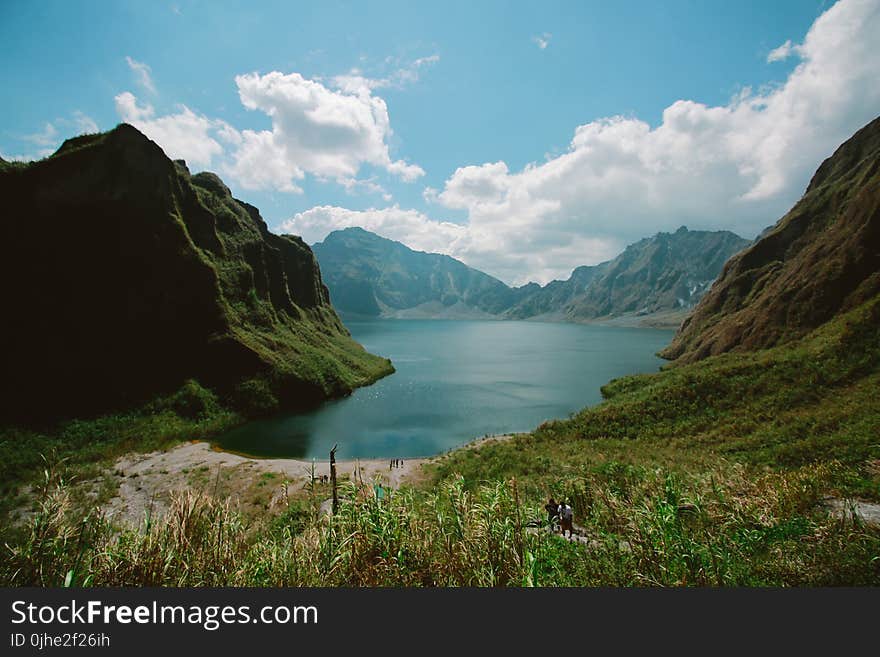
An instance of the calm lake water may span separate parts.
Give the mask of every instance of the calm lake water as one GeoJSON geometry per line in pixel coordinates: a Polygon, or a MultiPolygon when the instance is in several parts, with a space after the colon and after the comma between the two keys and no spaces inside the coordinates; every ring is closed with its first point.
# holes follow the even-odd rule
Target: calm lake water
{"type": "Polygon", "coordinates": [[[531,430],[547,419],[563,418],[585,406],[601,402],[600,387],[613,378],[632,373],[657,371],[663,361],[653,355],[671,340],[673,331],[574,324],[504,321],[378,320],[346,323],[355,338],[370,351],[392,359],[396,373],[341,400],[328,402],[310,413],[272,417],[246,424],[218,438],[215,443],[224,449],[260,456],[325,459],[335,442],[339,445],[337,456],[341,459],[376,457],[418,457],[439,454],[481,436],[531,430]]]}

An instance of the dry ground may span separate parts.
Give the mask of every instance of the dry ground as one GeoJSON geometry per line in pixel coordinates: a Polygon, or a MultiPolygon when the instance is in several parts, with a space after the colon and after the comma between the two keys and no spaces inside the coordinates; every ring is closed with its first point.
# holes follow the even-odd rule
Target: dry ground
{"type": "MultiPolygon", "coordinates": [[[[108,487],[107,477],[119,487],[102,508],[109,519],[132,524],[140,523],[148,512],[153,515],[162,513],[172,493],[195,490],[217,497],[227,497],[233,505],[248,516],[274,509],[287,494],[292,497],[302,495],[308,488],[313,475],[318,479],[314,494],[320,498],[331,496],[330,482],[321,482],[322,475],[329,479],[329,460],[270,459],[254,458],[226,452],[213,448],[209,443],[193,441],[167,450],[143,454],[131,453],[117,460],[110,472],[105,473],[103,481],[95,480],[83,483],[96,489],[99,484],[108,487]]],[[[400,467],[390,467],[390,459],[337,460],[337,479],[346,482],[354,477],[363,482],[375,481],[387,487],[398,488],[404,483],[413,484],[424,476],[422,465],[441,457],[404,459],[400,467]]],[[[491,440],[506,440],[511,435],[485,437],[468,445],[475,446],[491,440]]]]}

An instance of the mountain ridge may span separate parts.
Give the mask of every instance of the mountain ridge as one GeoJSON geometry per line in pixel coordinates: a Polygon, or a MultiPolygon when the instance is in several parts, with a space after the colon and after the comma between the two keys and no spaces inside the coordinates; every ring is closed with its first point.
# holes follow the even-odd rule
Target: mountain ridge
{"type": "Polygon", "coordinates": [[[763,233],[755,243],[728,261],[716,283],[685,322],[669,346],[659,355],[677,362],[689,362],[729,351],[762,349],[793,340],[820,326],[840,313],[856,307],[880,293],[880,120],[879,116],[859,130],[819,166],[801,199],[771,228],[763,233]]]}
{"type": "Polygon", "coordinates": [[[0,327],[3,344],[14,345],[7,357],[7,377],[17,382],[4,414],[44,417],[55,415],[94,413],[134,405],[194,378],[248,407],[247,397],[260,396],[263,410],[306,405],[344,394],[393,370],[387,360],[370,355],[352,340],[333,309],[312,250],[298,237],[271,234],[256,208],[236,199],[215,173],[190,174],[184,162],[170,160],[161,148],[130,125],[122,124],[109,132],[70,138],[50,157],[32,163],[5,163],[0,170],[0,193],[6,201],[7,215],[0,225],[0,237],[8,250],[2,266],[3,293],[16,314],[0,327]]]}
{"type": "Polygon", "coordinates": [[[615,320],[628,315],[635,321],[651,315],[664,316],[666,323],[678,323],[702,295],[720,271],[725,258],[749,243],[729,231],[690,231],[684,226],[674,233],[659,233],[628,246],[620,255],[604,264],[576,267],[568,279],[555,280],[543,286],[533,283],[514,288],[447,255],[420,252],[356,226],[332,232],[313,247],[325,274],[332,302],[346,316],[413,318],[549,319],[567,321],[615,320]]]}
{"type": "Polygon", "coordinates": [[[459,303],[486,314],[496,315],[515,301],[515,291],[496,278],[470,267],[448,255],[416,251],[399,242],[385,238],[359,227],[352,227],[330,233],[324,240],[313,245],[313,249],[322,267],[333,303],[340,311],[371,317],[393,317],[397,313],[433,303],[449,308],[459,303]]]}

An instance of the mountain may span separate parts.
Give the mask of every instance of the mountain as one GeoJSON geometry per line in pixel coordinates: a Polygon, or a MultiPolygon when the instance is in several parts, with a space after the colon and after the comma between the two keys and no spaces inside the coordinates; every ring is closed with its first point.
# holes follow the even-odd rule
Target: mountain
{"type": "Polygon", "coordinates": [[[577,267],[569,279],[540,286],[533,283],[516,289],[449,256],[419,252],[359,228],[350,228],[329,234],[324,241],[313,246],[328,285],[333,303],[341,312],[359,316],[409,318],[424,317],[522,319],[536,318],[577,321],[613,318],[628,315],[640,317],[662,313],[671,314],[677,326],[685,312],[692,308],[721,270],[724,262],[749,242],[729,232],[689,231],[683,227],[673,234],[660,233],[630,246],[614,260],[597,265],[577,267]]]}
{"type": "Polygon", "coordinates": [[[555,281],[529,295],[507,313],[510,317],[525,318],[544,313],[556,313],[561,319],[578,320],[620,317],[627,315],[643,316],[666,312],[690,310],[707,290],[729,257],[750,243],[729,231],[690,231],[684,226],[673,233],[660,233],[630,245],[616,259],[591,267],[578,267],[567,281],[555,281]]]}
{"type": "Polygon", "coordinates": [[[499,315],[517,299],[517,293],[502,282],[449,256],[415,251],[398,242],[384,238],[360,228],[349,228],[331,233],[323,241],[312,246],[321,265],[334,306],[342,313],[372,317],[418,317],[475,318],[499,315]]]}
{"type": "Polygon", "coordinates": [[[751,246],[730,260],[715,284],[661,355],[683,363],[732,350],[750,350],[768,347],[798,338],[843,312],[859,306],[880,293],[880,121],[879,117],[856,133],[819,167],[802,198],[771,230],[767,231],[751,246]]]}
{"type": "Polygon", "coordinates": [[[6,385],[3,416],[30,417],[80,416],[137,403],[194,378],[242,404],[257,394],[271,406],[298,407],[347,392],[394,370],[387,360],[371,355],[353,341],[335,313],[311,249],[298,237],[271,235],[256,208],[233,198],[224,183],[211,172],[191,175],[182,161],[172,162],[159,147],[130,125],[122,124],[111,132],[68,139],[55,154],[39,162],[0,164],[0,195],[5,207],[0,236],[5,251],[0,276],[6,311],[1,327],[6,385]]]}

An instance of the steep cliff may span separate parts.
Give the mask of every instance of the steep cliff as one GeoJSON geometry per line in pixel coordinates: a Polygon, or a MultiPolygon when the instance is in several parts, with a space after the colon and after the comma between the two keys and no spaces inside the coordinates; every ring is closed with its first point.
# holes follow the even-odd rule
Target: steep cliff
{"type": "Polygon", "coordinates": [[[360,228],[349,228],[334,232],[313,247],[325,274],[333,303],[340,311],[360,315],[378,317],[423,316],[457,318],[499,314],[516,299],[516,293],[502,282],[449,256],[415,251],[398,242],[387,239],[360,228]]]}
{"type": "Polygon", "coordinates": [[[800,201],[770,230],[765,232],[752,246],[730,259],[718,280],[661,356],[683,362],[693,361],[730,350],[752,350],[771,346],[800,337],[840,313],[858,306],[880,294],[880,121],[879,117],[857,132],[820,166],[800,201]]]}
{"type": "Polygon", "coordinates": [[[523,318],[542,313],[556,313],[563,319],[578,320],[618,317],[622,315],[646,315],[666,311],[689,311],[702,296],[720,272],[724,263],[730,256],[748,245],[748,241],[728,231],[690,231],[682,227],[674,233],[660,233],[630,245],[613,260],[591,267],[578,267],[567,281],[555,281],[527,296],[508,312],[510,317],[523,318]]]}
{"type": "Polygon", "coordinates": [[[87,414],[136,403],[177,386],[187,378],[196,378],[235,401],[257,387],[288,408],[343,394],[393,370],[387,360],[370,355],[352,340],[331,306],[313,252],[298,237],[271,235],[256,208],[234,199],[219,177],[209,173],[191,175],[183,162],[172,162],[154,142],[124,123],[108,133],[68,139],[53,156],[31,164],[4,163],[0,169],[0,190],[6,210],[0,225],[0,240],[5,250],[0,278],[7,309],[1,331],[7,389],[3,407],[5,416],[44,417],[87,414]]]}

